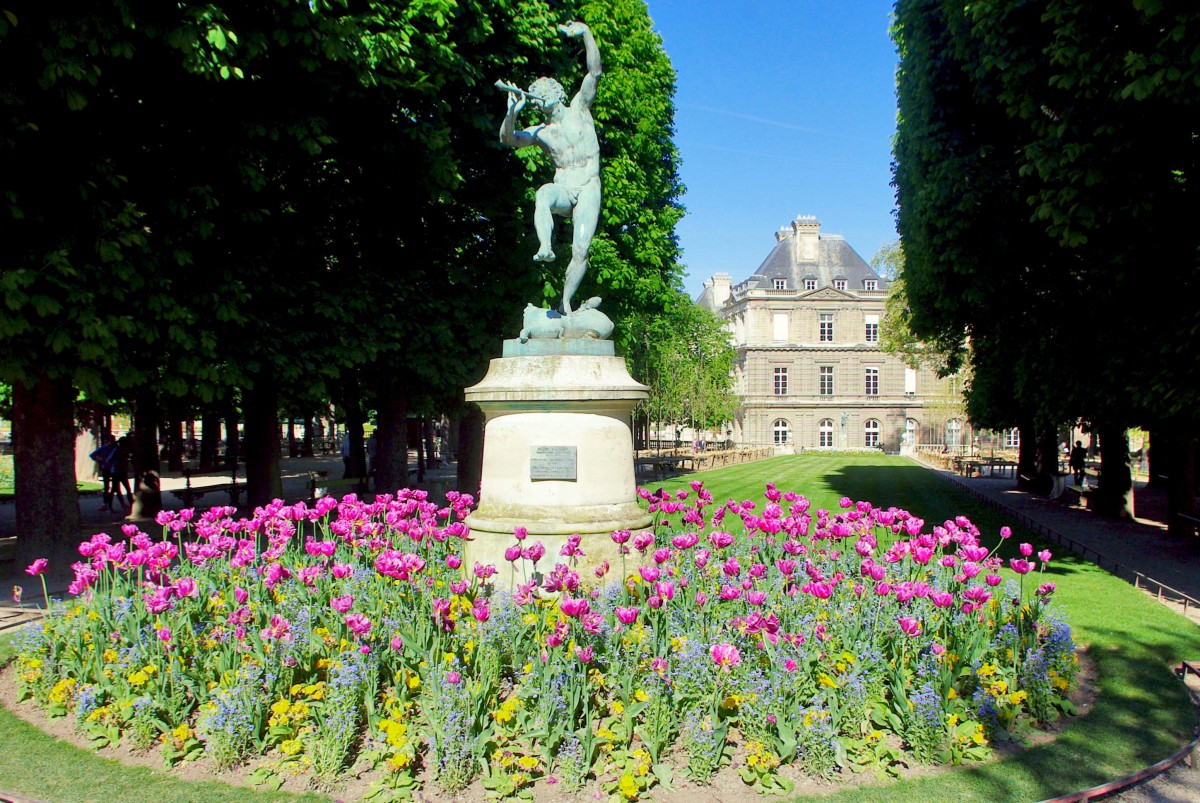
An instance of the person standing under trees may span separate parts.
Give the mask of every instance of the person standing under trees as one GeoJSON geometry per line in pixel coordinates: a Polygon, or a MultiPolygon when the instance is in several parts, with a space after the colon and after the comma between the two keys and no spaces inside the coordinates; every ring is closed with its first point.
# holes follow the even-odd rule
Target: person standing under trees
{"type": "Polygon", "coordinates": [[[500,142],[515,148],[537,145],[549,156],[555,167],[554,182],[543,185],[536,193],[535,227],[540,247],[532,259],[536,262],[552,262],[556,257],[552,249],[553,216],[571,217],[573,224],[572,257],[566,269],[562,313],[572,313],[571,301],[587,269],[589,248],[597,228],[601,203],[600,150],[591,110],[602,71],[600,54],[590,29],[582,22],[573,21],[558,27],[567,37],[583,38],[587,70],[579,90],[567,106],[565,89],[558,81],[547,77],[538,78],[527,91],[518,89],[510,82],[498,82],[497,86],[509,92],[508,108],[499,133],[500,142]],[[517,118],[526,105],[531,99],[546,117],[547,122],[520,130],[515,129],[517,118]]]}
{"type": "Polygon", "coordinates": [[[117,447],[115,437],[110,433],[105,435],[104,443],[92,452],[89,456],[97,465],[101,473],[102,481],[102,496],[103,502],[99,509],[101,511],[111,511],[112,507],[114,488],[113,478],[114,458],[117,447]]]}
{"type": "Polygon", "coordinates": [[[125,512],[130,510],[133,498],[130,483],[130,470],[132,454],[132,445],[128,436],[122,436],[116,443],[116,447],[112,457],[112,487],[113,493],[125,512]]]}
{"type": "Polygon", "coordinates": [[[1085,463],[1087,455],[1087,450],[1083,447],[1082,442],[1077,440],[1075,443],[1075,447],[1071,450],[1069,460],[1069,466],[1074,476],[1075,483],[1078,484],[1083,480],[1085,473],[1085,463]]]}

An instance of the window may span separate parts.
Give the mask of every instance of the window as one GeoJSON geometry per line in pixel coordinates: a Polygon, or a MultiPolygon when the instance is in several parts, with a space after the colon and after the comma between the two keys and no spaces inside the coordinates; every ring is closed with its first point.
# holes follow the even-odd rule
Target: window
{"type": "Polygon", "coordinates": [[[879,368],[865,368],[865,394],[869,396],[879,396],[879,368]]]}
{"type": "Polygon", "coordinates": [[[945,437],[944,444],[951,446],[958,446],[962,445],[963,429],[962,421],[959,419],[950,419],[945,426],[945,437]]]}
{"type": "Polygon", "coordinates": [[[787,280],[784,278],[774,278],[773,281],[773,290],[787,290],[787,280]]]}
{"type": "Polygon", "coordinates": [[[833,322],[834,317],[832,313],[821,313],[819,316],[819,342],[830,342],[834,341],[833,322]]]}
{"type": "Polygon", "coordinates": [[[819,395],[824,396],[832,396],[834,392],[833,388],[834,386],[834,370],[832,366],[819,366],[819,395]]]}
{"type": "Polygon", "coordinates": [[[1012,428],[1004,433],[1004,444],[1006,448],[1012,449],[1016,449],[1020,447],[1020,443],[1019,428],[1012,428]]]}
{"type": "Polygon", "coordinates": [[[819,438],[818,445],[821,447],[833,447],[833,441],[834,427],[832,419],[827,418],[820,421],[818,426],[819,432],[819,438]]]}
{"type": "Polygon", "coordinates": [[[917,373],[915,369],[911,368],[905,368],[904,383],[904,392],[906,396],[912,396],[916,394],[917,388],[917,373]]]}
{"type": "Polygon", "coordinates": [[[866,343],[879,343],[879,315],[864,315],[865,332],[864,335],[866,343]]]}
{"type": "Polygon", "coordinates": [[[917,441],[917,436],[919,425],[916,419],[907,418],[905,424],[904,443],[911,445],[916,445],[917,441]]]}
{"type": "Polygon", "coordinates": [[[787,444],[790,440],[790,427],[788,422],[783,419],[776,419],[773,423],[773,440],[775,445],[782,445],[787,444]]]}
{"type": "Polygon", "coordinates": [[[835,279],[834,284],[835,289],[840,290],[847,290],[847,281],[844,279],[835,279]]]}
{"type": "Polygon", "coordinates": [[[804,278],[804,289],[807,291],[815,290],[817,287],[817,280],[814,278],[804,278]]]}
{"type": "Polygon", "coordinates": [[[876,291],[878,288],[877,280],[872,279],[864,280],[864,291],[876,291]]]}
{"type": "Polygon", "coordinates": [[[784,367],[776,367],[774,370],[774,394],[777,396],[783,396],[787,395],[788,389],[788,368],[784,367]]]}
{"type": "Polygon", "coordinates": [[[869,419],[864,426],[864,445],[868,448],[874,448],[879,446],[880,430],[880,422],[875,419],[869,419]]]}

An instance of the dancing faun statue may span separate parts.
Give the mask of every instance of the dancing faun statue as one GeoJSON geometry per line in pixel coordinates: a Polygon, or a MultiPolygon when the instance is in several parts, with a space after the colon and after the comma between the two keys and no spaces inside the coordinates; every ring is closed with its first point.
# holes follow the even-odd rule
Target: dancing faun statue
{"type": "Polygon", "coordinates": [[[548,154],[556,168],[553,182],[544,185],[537,191],[534,220],[540,247],[533,261],[553,261],[552,238],[555,215],[573,218],[572,255],[566,270],[562,310],[566,315],[572,312],[571,301],[586,271],[590,245],[597,228],[601,198],[599,146],[591,110],[602,69],[599,51],[591,31],[584,23],[575,21],[559,27],[567,37],[582,38],[585,48],[587,72],[569,106],[562,85],[552,78],[540,77],[525,91],[510,82],[498,81],[495,85],[508,93],[508,108],[499,132],[501,142],[515,148],[537,145],[548,154]],[[530,100],[545,115],[544,123],[517,130],[517,118],[530,100]]]}

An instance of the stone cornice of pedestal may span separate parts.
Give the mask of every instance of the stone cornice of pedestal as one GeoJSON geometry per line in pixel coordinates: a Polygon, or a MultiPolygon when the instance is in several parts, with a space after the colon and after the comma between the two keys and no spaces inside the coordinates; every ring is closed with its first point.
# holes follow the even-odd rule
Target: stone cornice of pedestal
{"type": "MultiPolygon", "coordinates": [[[[594,403],[599,411],[605,401],[638,401],[648,398],[648,388],[634,380],[629,374],[623,358],[612,356],[566,355],[545,355],[496,358],[491,360],[488,372],[482,381],[464,391],[466,401],[484,404],[496,403],[518,409],[551,409],[542,405],[565,402],[594,403]]],[[[572,404],[572,409],[581,409],[572,404]]]]}
{"type": "Polygon", "coordinates": [[[639,509],[617,511],[618,515],[608,519],[589,520],[585,518],[575,521],[565,520],[561,518],[539,519],[533,510],[528,516],[514,517],[489,517],[486,512],[482,515],[471,514],[464,522],[472,532],[479,531],[498,534],[513,533],[518,526],[524,527],[530,536],[547,535],[569,535],[573,534],[590,535],[600,534],[606,536],[619,529],[637,530],[648,528],[653,522],[653,516],[639,509]]]}

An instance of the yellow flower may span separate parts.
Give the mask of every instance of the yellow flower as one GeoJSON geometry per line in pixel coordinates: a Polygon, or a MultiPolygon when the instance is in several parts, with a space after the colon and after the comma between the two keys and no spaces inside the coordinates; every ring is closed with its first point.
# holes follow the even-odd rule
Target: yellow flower
{"type": "Polygon", "coordinates": [[[410,690],[415,690],[419,688],[421,684],[420,677],[414,674],[409,677],[407,681],[407,685],[410,690]]]}
{"type": "Polygon", "coordinates": [[[531,771],[537,768],[538,764],[538,759],[535,757],[526,755],[528,756],[523,756],[517,760],[518,765],[527,771],[531,771]]]}
{"type": "Polygon", "coordinates": [[[103,651],[102,656],[102,660],[106,663],[115,663],[118,659],[118,653],[110,648],[103,651]]]}
{"type": "Polygon", "coordinates": [[[947,722],[948,726],[952,727],[957,724],[960,716],[956,713],[951,715],[950,715],[947,722]]]}
{"type": "Polygon", "coordinates": [[[149,676],[141,669],[130,674],[127,679],[130,684],[134,686],[139,686],[144,684],[149,680],[149,676]]]}
{"type": "Polygon", "coordinates": [[[996,670],[996,666],[989,663],[984,663],[977,672],[978,676],[982,678],[991,676],[996,670]]]}
{"type": "Polygon", "coordinates": [[[612,710],[615,715],[619,716],[623,715],[625,708],[624,704],[620,700],[616,700],[612,702],[612,710]]]}
{"type": "Polygon", "coordinates": [[[983,726],[979,725],[971,738],[974,743],[978,745],[983,745],[986,741],[984,733],[983,726]]]}
{"type": "Polygon", "coordinates": [[[622,796],[631,801],[638,799],[640,790],[636,780],[630,773],[627,772],[621,776],[618,785],[618,790],[622,796]]]}
{"type": "Polygon", "coordinates": [[[955,688],[951,687],[947,695],[947,699],[950,700],[955,699],[959,696],[955,688]]]}
{"type": "Polygon", "coordinates": [[[270,708],[271,712],[277,716],[283,716],[287,715],[290,708],[290,703],[286,700],[281,699],[275,702],[270,708]]]}
{"type": "Polygon", "coordinates": [[[683,649],[688,640],[686,636],[673,636],[670,640],[671,647],[674,652],[677,652],[683,649]]]}
{"type": "Polygon", "coordinates": [[[172,731],[173,738],[181,742],[186,741],[192,734],[191,730],[187,724],[181,724],[172,731]]]}
{"type": "Polygon", "coordinates": [[[286,755],[290,756],[298,754],[302,748],[301,742],[296,739],[289,739],[281,743],[280,750],[286,755]]]}
{"type": "Polygon", "coordinates": [[[307,703],[301,702],[297,702],[292,704],[289,710],[289,715],[296,719],[304,719],[309,713],[310,709],[307,703]]]}
{"type": "Polygon", "coordinates": [[[1025,690],[1018,690],[1008,695],[1008,700],[1011,705],[1020,705],[1029,696],[1025,690]]]}
{"type": "Polygon", "coordinates": [[[825,673],[819,673],[818,678],[818,682],[825,687],[837,689],[839,684],[831,677],[825,673]]]}
{"type": "Polygon", "coordinates": [[[639,702],[647,702],[649,698],[648,694],[642,689],[640,688],[635,691],[634,698],[639,702]]]}

